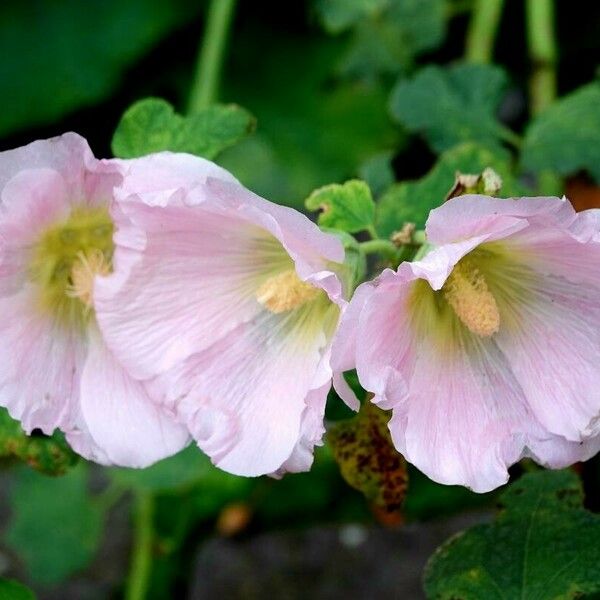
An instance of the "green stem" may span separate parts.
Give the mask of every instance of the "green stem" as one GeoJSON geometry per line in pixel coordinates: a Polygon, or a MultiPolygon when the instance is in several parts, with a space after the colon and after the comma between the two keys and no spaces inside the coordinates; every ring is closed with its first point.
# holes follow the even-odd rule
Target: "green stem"
{"type": "Polygon", "coordinates": [[[134,504],[134,533],[132,561],[124,600],[142,600],[146,598],[150,577],[152,560],[154,499],[151,494],[146,492],[138,492],[135,497],[134,504]]]}
{"type": "Polygon", "coordinates": [[[227,38],[233,17],[236,0],[211,0],[208,12],[206,25],[196,64],[195,72],[189,99],[188,112],[192,113],[208,106],[217,100],[227,38]]]}
{"type": "Polygon", "coordinates": [[[531,113],[535,115],[546,109],[555,99],[557,92],[556,58],[557,54],[554,23],[555,19],[553,0],[526,0],[526,17],[528,45],[532,71],[530,78],[530,101],[531,113]]]}
{"type": "Polygon", "coordinates": [[[504,141],[513,146],[514,148],[519,149],[522,144],[522,140],[521,137],[509,128],[505,126],[500,125],[498,131],[499,137],[504,141]]]}
{"type": "Polygon", "coordinates": [[[504,0],[475,0],[469,25],[466,37],[466,42],[465,57],[467,61],[477,63],[490,63],[492,59],[494,44],[502,13],[504,0]]]}
{"type": "Polygon", "coordinates": [[[375,239],[366,241],[359,244],[360,248],[364,254],[381,254],[391,259],[396,259],[398,255],[398,249],[391,241],[382,239],[375,239]]]}

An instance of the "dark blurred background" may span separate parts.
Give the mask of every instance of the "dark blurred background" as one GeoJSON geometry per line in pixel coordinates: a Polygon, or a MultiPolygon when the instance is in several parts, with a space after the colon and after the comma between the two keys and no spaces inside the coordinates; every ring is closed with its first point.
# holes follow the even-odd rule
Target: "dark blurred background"
{"type": "MultiPolygon", "coordinates": [[[[496,495],[476,495],[464,489],[436,485],[411,468],[408,494],[402,514],[390,521],[371,511],[364,498],[344,482],[327,447],[318,452],[314,471],[281,479],[244,480],[215,471],[195,449],[143,474],[82,464],[58,480],[19,466],[2,471],[0,515],[3,526],[0,574],[22,579],[45,599],[123,598],[131,566],[135,562],[136,514],[152,498],[153,562],[148,598],[395,598],[422,598],[420,575],[427,557],[449,535],[492,514],[496,495]]],[[[389,94],[396,81],[431,63],[444,65],[463,58],[471,3],[466,1],[411,2],[423,29],[387,31],[387,22],[359,23],[335,33],[322,24],[320,1],[239,0],[228,44],[219,101],[242,105],[257,117],[257,131],[217,159],[249,187],[269,199],[301,208],[307,195],[317,186],[361,175],[383,185],[424,176],[436,162],[436,155],[419,136],[409,134],[388,115],[389,94]]],[[[208,4],[201,0],[3,0],[0,6],[0,147],[4,150],[72,130],[86,137],[97,157],[111,157],[111,136],[123,112],[135,101],[148,96],[161,96],[185,113],[208,4]]],[[[595,79],[600,63],[600,3],[595,0],[556,1],[559,96],[595,79]]],[[[522,0],[507,0],[500,25],[493,62],[507,69],[511,85],[499,109],[503,122],[521,134],[529,119],[527,84],[532,65],[528,59],[522,0]]],[[[591,508],[598,509],[598,460],[583,469],[591,508]]],[[[583,186],[588,206],[598,202],[598,189],[584,172],[572,180],[583,186]]],[[[333,396],[327,414],[331,420],[348,415],[333,396]]]]}

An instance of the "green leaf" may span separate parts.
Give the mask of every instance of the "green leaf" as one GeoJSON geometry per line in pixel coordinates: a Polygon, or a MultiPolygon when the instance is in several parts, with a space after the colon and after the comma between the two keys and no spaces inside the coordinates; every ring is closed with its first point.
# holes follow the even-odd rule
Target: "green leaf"
{"type": "Polygon", "coordinates": [[[531,122],[527,129],[524,141],[521,159],[523,168],[534,171],[551,170],[562,175],[569,175],[585,168],[600,184],[600,83],[594,82],[575,91],[556,102],[531,122]]]}
{"type": "Polygon", "coordinates": [[[35,596],[33,592],[23,585],[13,580],[0,578],[0,600],[35,600],[35,596]]]}
{"type": "Polygon", "coordinates": [[[377,154],[371,157],[360,165],[358,171],[359,177],[364,180],[372,191],[374,196],[378,196],[395,182],[395,175],[392,164],[393,153],[388,151],[377,154]]]}
{"type": "Polygon", "coordinates": [[[171,31],[199,14],[202,4],[194,0],[107,0],[91,3],[78,0],[59,0],[40,2],[26,2],[6,0],[0,3],[0,90],[2,109],[0,116],[0,136],[23,127],[55,122],[64,115],[80,107],[90,105],[107,97],[119,84],[124,73],[131,65],[171,31]]]}
{"type": "Polygon", "coordinates": [[[340,467],[341,474],[348,484],[362,492],[371,504],[388,512],[396,512],[400,510],[406,493],[407,483],[407,466],[405,460],[395,449],[387,425],[390,416],[369,401],[362,405],[358,415],[350,419],[336,422],[327,432],[327,440],[340,467]]]}
{"type": "Polygon", "coordinates": [[[518,182],[512,173],[509,161],[504,153],[487,149],[472,143],[464,143],[442,154],[436,164],[427,175],[418,181],[402,182],[394,185],[382,196],[377,204],[376,215],[377,230],[382,236],[386,237],[399,230],[405,222],[415,223],[418,229],[423,227],[430,211],[440,205],[454,184],[456,172],[480,174],[487,166],[493,168],[502,178],[501,196],[506,197],[525,195],[526,191],[518,182]]]}
{"type": "Polygon", "coordinates": [[[341,58],[338,69],[343,75],[362,78],[367,78],[383,74],[397,74],[401,69],[412,67],[415,57],[421,53],[435,48],[443,41],[446,27],[446,8],[444,0],[321,0],[316,3],[317,14],[326,30],[334,34],[352,28],[352,34],[348,49],[341,58]]]}
{"type": "Polygon", "coordinates": [[[443,600],[478,600],[482,598],[498,598],[528,600],[573,599],[600,591],[600,516],[590,513],[582,507],[583,495],[580,482],[573,471],[542,471],[525,475],[509,487],[501,497],[501,511],[492,524],[476,526],[453,538],[436,551],[426,568],[424,582],[427,598],[443,600]]]}
{"type": "Polygon", "coordinates": [[[121,485],[138,491],[155,493],[186,488],[190,487],[207,478],[210,472],[216,469],[211,463],[208,457],[199,450],[196,445],[192,445],[172,457],[167,458],[145,469],[113,468],[107,470],[113,480],[121,485]]]}
{"type": "Polygon", "coordinates": [[[487,146],[495,146],[499,144],[500,139],[507,136],[507,130],[496,120],[496,114],[507,80],[504,71],[498,67],[489,65],[458,64],[446,69],[436,66],[430,66],[420,70],[414,78],[409,80],[401,79],[392,92],[391,101],[391,111],[394,118],[410,131],[423,134],[434,150],[441,152],[461,142],[474,141],[487,146]]]}
{"type": "Polygon", "coordinates": [[[208,107],[186,117],[175,113],[174,109],[167,101],[157,98],[147,98],[134,103],[123,115],[113,136],[112,149],[115,156],[122,158],[133,158],[160,151],[186,152],[211,159],[228,147],[234,144],[254,129],[254,119],[247,111],[235,105],[217,105],[208,107]]]}
{"type": "Polygon", "coordinates": [[[32,581],[46,585],[59,583],[75,572],[87,566],[96,553],[101,536],[103,517],[100,507],[92,502],[87,492],[87,464],[81,462],[62,478],[48,477],[27,469],[18,469],[10,493],[12,516],[6,535],[6,541],[22,559],[27,567],[32,581]]]}
{"type": "Polygon", "coordinates": [[[316,0],[315,7],[320,20],[324,27],[331,33],[338,33],[356,24],[365,18],[371,18],[382,13],[388,6],[390,0],[316,0]]]}
{"type": "Polygon", "coordinates": [[[305,201],[305,205],[308,210],[315,211],[320,210],[318,221],[320,226],[337,229],[351,233],[368,229],[372,226],[374,221],[375,207],[369,187],[365,182],[358,180],[352,180],[342,184],[331,184],[315,190],[305,201]]]}
{"type": "Polygon", "coordinates": [[[36,470],[53,475],[59,475],[65,473],[69,467],[73,466],[78,460],[77,455],[73,452],[65,441],[61,434],[57,433],[51,436],[40,435],[27,436],[18,422],[12,419],[5,408],[0,408],[0,457],[7,458],[14,457],[27,463],[36,470]]]}

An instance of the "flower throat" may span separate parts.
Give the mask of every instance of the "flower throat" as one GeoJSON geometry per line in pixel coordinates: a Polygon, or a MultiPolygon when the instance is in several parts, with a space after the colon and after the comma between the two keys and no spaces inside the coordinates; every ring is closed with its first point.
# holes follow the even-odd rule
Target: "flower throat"
{"type": "Polygon", "coordinates": [[[482,337],[489,337],[498,332],[500,324],[500,315],[496,300],[489,288],[482,272],[468,259],[462,259],[453,269],[442,289],[445,299],[463,324],[472,332],[482,337]]]}
{"type": "Polygon", "coordinates": [[[113,224],[107,208],[75,208],[65,221],[56,224],[45,231],[34,248],[30,269],[30,278],[39,288],[39,301],[42,309],[53,313],[56,318],[69,324],[84,324],[89,317],[93,301],[93,283],[96,275],[107,275],[111,270],[114,247],[112,238],[113,224]]]}

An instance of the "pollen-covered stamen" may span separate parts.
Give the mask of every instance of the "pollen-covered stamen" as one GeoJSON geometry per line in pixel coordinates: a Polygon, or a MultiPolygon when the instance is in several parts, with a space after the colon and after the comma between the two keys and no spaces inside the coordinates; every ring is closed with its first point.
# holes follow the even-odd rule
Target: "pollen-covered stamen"
{"type": "Polygon", "coordinates": [[[500,315],[496,301],[488,286],[484,276],[478,268],[466,259],[456,265],[444,285],[443,290],[445,298],[463,324],[472,332],[483,337],[489,337],[498,332],[500,324],[500,315]]]}
{"type": "Polygon", "coordinates": [[[71,270],[71,282],[66,291],[67,295],[71,297],[78,298],[88,309],[93,306],[94,279],[98,275],[104,276],[110,273],[111,267],[103,252],[97,249],[92,249],[87,254],[79,252],[76,260],[73,264],[71,270]]]}
{"type": "Polygon", "coordinates": [[[299,279],[294,269],[289,269],[270,277],[259,287],[256,293],[257,300],[271,312],[277,314],[297,308],[309,301],[315,299],[319,293],[319,289],[299,279]]]}

